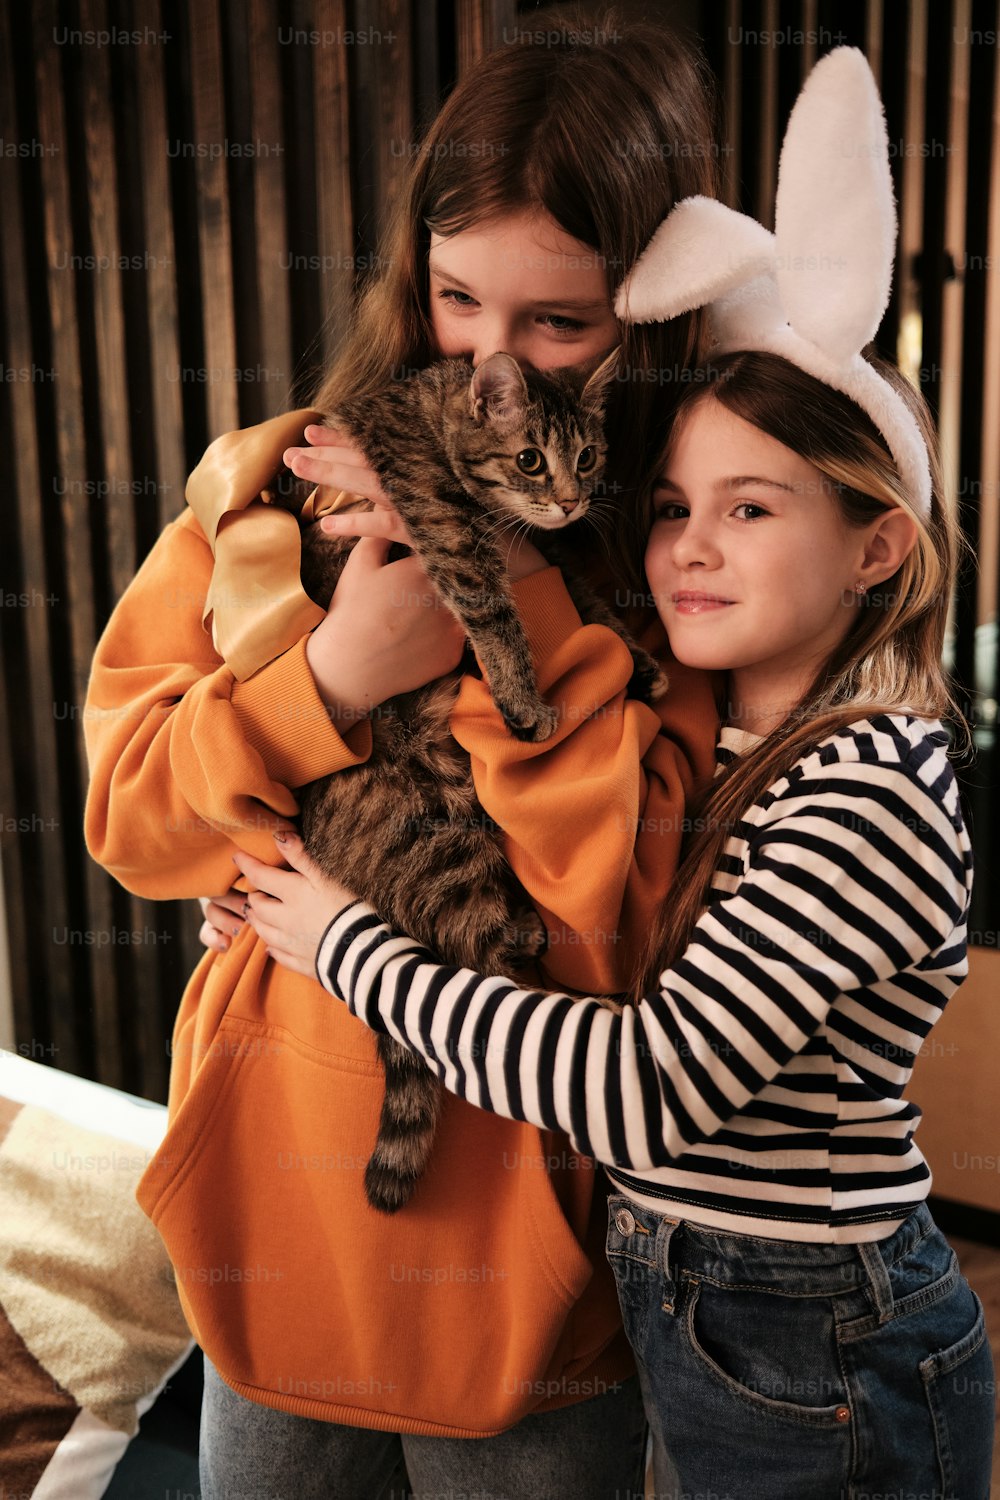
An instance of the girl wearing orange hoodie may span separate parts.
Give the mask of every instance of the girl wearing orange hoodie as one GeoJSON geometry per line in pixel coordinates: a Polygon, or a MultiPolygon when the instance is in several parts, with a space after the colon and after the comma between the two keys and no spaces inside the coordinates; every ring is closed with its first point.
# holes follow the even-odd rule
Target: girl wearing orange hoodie
{"type": "MultiPolygon", "coordinates": [[[[364,294],[351,338],[309,409],[216,440],[189,480],[186,511],[165,529],[114,612],[96,651],[85,719],[92,776],[85,829],[90,853],[134,893],[169,900],[228,887],[237,848],[276,863],[272,831],[297,814],[296,788],[365,759],[371,745],[365,709],[453,668],[463,645],[450,617],[433,608],[416,558],[386,563],[387,542],[371,535],[358,545],[326,615],[298,590],[287,521],[264,501],[283,464],[322,485],[380,498],[374,474],[314,423],[325,410],[445,354],[479,359],[499,348],[542,369],[577,363],[622,342],[621,374],[608,402],[608,474],[621,486],[622,544],[604,583],[618,605],[637,604],[644,452],[656,452],[670,414],[664,388],[683,379],[696,340],[694,323],[620,329],[609,296],[674,200],[713,188],[710,112],[699,65],[659,27],[617,25],[612,13],[584,33],[520,31],[457,86],[415,155],[379,260],[388,269],[364,294]]],[[[174,1031],[168,1132],[138,1191],[169,1249],[187,1318],[207,1357],[202,1493],[375,1496],[403,1453],[416,1490],[597,1498],[641,1487],[646,1433],[633,1365],[602,1250],[607,1184],[564,1134],[487,1115],[448,1097],[429,1170],[406,1210],[390,1220],[371,1211],[362,1184],[381,1105],[382,1079],[372,1035],[339,1006],[317,1005],[317,982],[275,965],[250,928],[219,906],[239,935],[201,960],[182,999],[174,1031]]],[[[632,661],[613,632],[581,623],[558,575],[526,545],[514,561],[515,590],[543,690],[568,704],[561,729],[540,746],[511,740],[481,680],[464,678],[451,728],[470,755],[480,801],[505,831],[510,861],[549,927],[543,982],[588,993],[626,988],[625,953],[636,952],[672,877],[687,798],[712,771],[717,715],[708,675],[670,664],[671,692],[655,710],[625,697],[632,661]]],[[[666,652],[658,621],[647,610],[643,643],[666,652]]]]}

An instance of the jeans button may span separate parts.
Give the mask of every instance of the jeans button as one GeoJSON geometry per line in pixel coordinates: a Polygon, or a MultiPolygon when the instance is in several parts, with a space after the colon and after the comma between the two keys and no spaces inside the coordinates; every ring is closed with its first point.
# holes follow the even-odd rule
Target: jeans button
{"type": "Polygon", "coordinates": [[[632,1234],[635,1230],[636,1225],[634,1217],[630,1211],[625,1208],[620,1208],[615,1215],[615,1223],[620,1233],[627,1236],[632,1234]]]}

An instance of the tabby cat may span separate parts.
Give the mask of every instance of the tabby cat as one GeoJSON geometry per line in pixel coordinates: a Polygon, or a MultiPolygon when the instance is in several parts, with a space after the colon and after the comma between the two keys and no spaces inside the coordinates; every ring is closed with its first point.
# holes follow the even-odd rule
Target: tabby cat
{"type": "MultiPolygon", "coordinates": [[[[524,372],[506,353],[496,353],[475,368],[458,358],[441,361],[371,398],[344,403],[328,421],[361,449],[408,528],[415,550],[444,602],[462,623],[511,734],[532,742],[549,737],[559,716],[538,694],[526,635],[516,612],[505,568],[506,541],[525,524],[539,533],[561,529],[586,515],[604,464],[602,413],[614,355],[585,381],[582,371],[524,372]]],[[[544,950],[546,930],[505,859],[501,832],[477,801],[468,757],[448,732],[462,669],[421,689],[399,696],[371,713],[372,750],[369,762],[315,781],[300,791],[304,846],[326,872],[355,891],[389,923],[432,948],[444,962],[509,975],[544,950]]],[[[365,1176],[366,1195],[376,1210],[393,1214],[407,1202],[428,1161],[440,1106],[441,1086],[420,1060],[391,1038],[379,1036],[378,1047],[386,1074],[379,1134],[365,1176]]],[[[316,602],[326,608],[355,539],[329,536],[313,523],[302,529],[302,582],[316,602]]],[[[613,612],[564,566],[567,585],[585,622],[607,624],[626,640],[636,665],[629,691],[652,701],[667,687],[656,662],[629,639],[613,612]]],[[[301,498],[277,502],[300,509],[301,498]]]]}

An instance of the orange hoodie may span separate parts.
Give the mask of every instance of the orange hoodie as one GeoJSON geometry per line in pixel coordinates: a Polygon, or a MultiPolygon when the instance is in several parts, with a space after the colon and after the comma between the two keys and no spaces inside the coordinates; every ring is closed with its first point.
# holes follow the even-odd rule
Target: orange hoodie
{"type": "MultiPolygon", "coordinates": [[[[139,1186],[139,1201],[164,1236],[192,1332],[230,1386],[253,1401],[301,1415],[374,1429],[457,1437],[493,1436],[525,1416],[596,1396],[634,1370],[604,1252],[604,1193],[592,1162],[573,1153],[566,1137],[486,1114],[446,1095],[431,1164],[408,1207],[390,1219],[371,1210],[362,1176],[377,1130],[383,1088],[375,1037],[311,980],[276,966],[248,927],[224,954],[205,952],[184,992],[174,1028],[168,1131],[139,1186]]],[[[201,619],[214,561],[204,532],[188,509],[164,530],[111,617],[95,655],[84,720],[92,776],[85,822],[88,849],[128,890],[152,899],[172,899],[222,891],[232,883],[235,847],[275,863],[271,828],[296,812],[295,787],[365,759],[371,740],[364,721],[342,739],[330,722],[305,659],[305,638],[240,683],[215,652],[201,619]]],[[[713,770],[716,712],[708,678],[670,664],[673,689],[656,712],[623,696],[632,661],[614,633],[581,623],[555,568],[514,585],[544,692],[565,710],[557,733],[543,745],[524,745],[507,735],[484,682],[466,677],[453,714],[453,732],[470,753],[481,802],[507,832],[511,861],[551,927],[546,982],[587,992],[622,989],[626,946],[642,938],[674,872],[685,798],[713,770]]],[[[299,441],[308,413],[293,413],[213,443],[191,481],[199,489],[258,488],[262,463],[276,473],[284,446],[299,441]]]]}

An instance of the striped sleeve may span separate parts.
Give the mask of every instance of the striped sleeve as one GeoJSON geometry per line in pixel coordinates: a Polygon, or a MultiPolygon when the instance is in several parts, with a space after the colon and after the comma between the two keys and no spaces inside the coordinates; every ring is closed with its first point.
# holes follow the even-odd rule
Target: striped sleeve
{"type": "Polygon", "coordinates": [[[942,946],[962,922],[967,904],[966,872],[959,836],[936,787],[927,785],[913,764],[814,761],[811,773],[792,778],[750,840],[748,867],[734,890],[703,911],[686,952],[661,978],[661,989],[619,1015],[597,1001],[519,990],[511,981],[438,966],[427,951],[384,926],[370,909],[357,903],[340,914],[325,934],[317,967],[322,982],[372,1028],[392,1036],[424,1057],[446,1086],[479,1107],[569,1134],[577,1150],[611,1165],[644,1172],[668,1164],[697,1143],[707,1141],[764,1089],[809,1042],[841,995],[864,1007],[867,988],[918,964],[942,946]]]}

